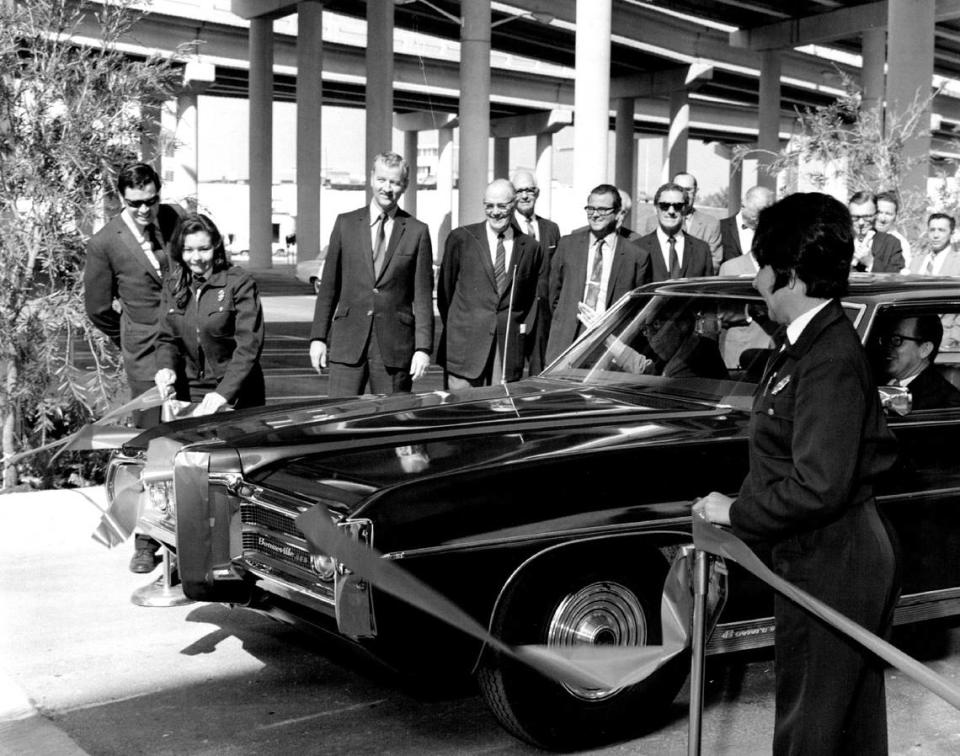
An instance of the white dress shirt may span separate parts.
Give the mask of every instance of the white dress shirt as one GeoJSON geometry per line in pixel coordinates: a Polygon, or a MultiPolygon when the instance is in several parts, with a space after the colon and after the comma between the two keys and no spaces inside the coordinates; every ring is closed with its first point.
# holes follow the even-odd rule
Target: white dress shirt
{"type": "MultiPolygon", "coordinates": [[[[618,236],[616,230],[603,238],[602,257],[602,266],[601,281],[595,311],[598,315],[604,313],[606,309],[607,295],[618,236]]],[[[597,250],[598,241],[592,234],[588,234],[589,242],[584,290],[585,294],[590,282],[597,250]]]]}
{"type": "MultiPolygon", "coordinates": [[[[665,266],[668,272],[670,270],[669,237],[658,224],[656,232],[665,266]]],[[[684,234],[682,229],[678,229],[675,235],[675,247],[679,265],[682,270],[684,255],[684,234]]]]}
{"type": "Polygon", "coordinates": [[[749,226],[745,223],[742,212],[736,213],[735,220],[742,254],[749,254],[752,248],[752,244],[755,232],[755,229],[749,226]]]}
{"type": "MultiPolygon", "coordinates": [[[[505,267],[505,271],[509,275],[510,266],[512,257],[513,244],[514,236],[512,227],[509,224],[504,231],[505,267]]],[[[498,234],[491,229],[489,223],[485,223],[484,226],[486,233],[491,260],[494,266],[496,265],[496,253],[498,238],[498,234]]]]}
{"type": "Polygon", "coordinates": [[[802,314],[796,318],[787,326],[786,333],[788,342],[792,345],[796,343],[805,328],[809,323],[822,309],[828,305],[831,300],[827,300],[802,314]]]}
{"type": "MultiPolygon", "coordinates": [[[[377,204],[376,200],[372,200],[370,207],[370,221],[371,249],[375,251],[376,249],[379,217],[384,213],[381,207],[377,204]]],[[[384,231],[385,247],[389,244],[394,224],[394,217],[398,208],[394,207],[393,210],[387,213],[387,217],[384,223],[384,231]]]]}
{"type": "Polygon", "coordinates": [[[537,222],[535,215],[529,219],[518,210],[515,210],[515,221],[522,232],[534,237],[539,243],[539,225],[537,222]]]}

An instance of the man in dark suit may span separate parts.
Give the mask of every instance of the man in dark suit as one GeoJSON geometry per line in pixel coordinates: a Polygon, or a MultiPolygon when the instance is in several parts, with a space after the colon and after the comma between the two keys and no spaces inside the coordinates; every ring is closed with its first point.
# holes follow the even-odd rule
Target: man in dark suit
{"type": "Polygon", "coordinates": [[[427,226],[399,208],[397,204],[409,181],[409,166],[399,154],[385,151],[376,156],[370,180],[373,196],[370,205],[338,216],[332,232],[315,307],[310,346],[310,362],[318,372],[329,363],[329,395],[333,397],[355,396],[369,391],[380,395],[411,391],[412,381],[425,375],[433,347],[434,324],[432,298],[433,277],[431,240],[427,226]]]}
{"type": "MultiPolygon", "coordinates": [[[[131,396],[135,397],[152,388],[157,367],[156,354],[162,274],[168,269],[167,249],[172,238],[180,215],[179,207],[159,203],[160,179],[152,167],[143,163],[134,163],[122,167],[117,180],[117,189],[124,205],[123,210],[88,240],[84,273],[85,308],[91,322],[120,348],[131,396]]],[[[135,573],[151,572],[159,561],[156,555],[160,543],[139,533],[135,539],[135,552],[129,568],[135,573]]],[[[160,421],[160,407],[134,414],[134,421],[138,427],[149,428],[160,421]]]]}
{"type": "Polygon", "coordinates": [[[926,314],[914,317],[903,317],[891,322],[881,340],[884,373],[891,385],[908,387],[912,397],[912,410],[960,406],[960,390],[942,376],[934,365],[943,336],[943,328],[940,318],[934,314],[926,314]]]}
{"type": "Polygon", "coordinates": [[[514,224],[516,196],[512,183],[504,179],[497,179],[488,186],[484,195],[485,222],[455,228],[447,238],[438,278],[437,303],[443,325],[438,358],[444,366],[447,387],[453,390],[519,380],[522,376],[524,353],[522,326],[536,302],[537,287],[542,265],[541,249],[535,239],[518,231],[514,224]]]}
{"type": "Polygon", "coordinates": [[[545,365],[544,359],[550,323],[550,312],[547,300],[547,291],[550,265],[560,237],[559,227],[556,223],[535,213],[535,207],[539,194],[536,178],[530,171],[517,171],[511,179],[516,192],[516,207],[514,220],[521,232],[536,239],[540,247],[542,255],[542,268],[538,284],[537,303],[531,309],[524,327],[524,338],[525,358],[528,362],[528,375],[538,375],[545,365]]]}
{"type": "MultiPolygon", "coordinates": [[[[786,325],[786,344],[771,359],[755,394],[749,437],[749,471],[735,500],[714,491],[698,501],[693,514],[731,527],[739,537],[769,546],[772,568],[781,576],[882,638],[889,628],[897,595],[895,553],[873,495],[874,482],[896,464],[896,441],[887,427],[870,367],[857,333],[838,301],[848,292],[848,273],[853,253],[852,228],[848,209],[828,195],[796,193],[771,206],[761,215],[753,245],[760,267],[755,284],[773,320],[786,325]]],[[[773,752],[777,754],[872,754],[888,752],[883,667],[881,661],[778,593],[774,605],[775,623],[776,713],[773,752]]]]}
{"type": "Polygon", "coordinates": [[[875,196],[871,193],[861,191],[851,196],[848,205],[853,225],[854,235],[854,253],[852,269],[861,272],[886,273],[899,273],[906,267],[899,239],[889,234],[875,230],[874,225],[877,214],[877,205],[875,196]]]}
{"type": "Polygon", "coordinates": [[[572,343],[585,326],[589,325],[624,294],[649,280],[649,258],[639,248],[617,233],[622,200],[616,188],[608,184],[602,184],[591,190],[585,207],[589,228],[577,231],[561,238],[550,271],[548,294],[552,315],[546,358],[549,363],[572,343]]]}
{"type": "Polygon", "coordinates": [[[649,255],[650,262],[651,280],[655,282],[676,278],[714,275],[710,247],[704,242],[683,231],[683,211],[685,200],[683,188],[670,182],[658,188],[653,201],[658,223],[657,229],[638,240],[637,245],[649,255]]]}
{"type": "Polygon", "coordinates": [[[774,194],[770,189],[760,186],[754,186],[748,190],[744,196],[740,211],[733,215],[720,221],[722,256],[723,263],[749,253],[751,249],[753,236],[760,212],[774,202],[774,194]]]}

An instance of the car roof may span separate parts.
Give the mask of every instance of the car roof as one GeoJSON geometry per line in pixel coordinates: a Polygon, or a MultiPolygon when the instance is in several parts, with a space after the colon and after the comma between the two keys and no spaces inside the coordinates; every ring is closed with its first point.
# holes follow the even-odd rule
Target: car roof
{"type": "MultiPolygon", "coordinates": [[[[851,273],[848,294],[843,297],[844,301],[887,301],[892,297],[902,300],[911,299],[923,299],[932,297],[960,299],[960,278],[915,275],[851,273]]],[[[710,277],[674,280],[651,284],[641,287],[638,291],[644,293],[753,297],[759,296],[752,285],[753,280],[751,276],[733,277],[710,277]]]]}

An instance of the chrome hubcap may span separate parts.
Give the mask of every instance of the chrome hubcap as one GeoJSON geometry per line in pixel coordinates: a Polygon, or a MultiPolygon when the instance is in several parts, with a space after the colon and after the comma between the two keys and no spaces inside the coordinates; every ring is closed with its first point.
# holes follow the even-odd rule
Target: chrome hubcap
{"type": "MultiPolygon", "coordinates": [[[[562,600],[551,616],[547,631],[547,644],[551,646],[593,645],[642,646],[648,643],[648,629],[646,613],[637,596],[624,585],[614,582],[597,582],[586,586],[562,600]]],[[[619,689],[591,689],[564,685],[573,695],[586,700],[597,700],[609,697],[617,693],[619,689]]]]}

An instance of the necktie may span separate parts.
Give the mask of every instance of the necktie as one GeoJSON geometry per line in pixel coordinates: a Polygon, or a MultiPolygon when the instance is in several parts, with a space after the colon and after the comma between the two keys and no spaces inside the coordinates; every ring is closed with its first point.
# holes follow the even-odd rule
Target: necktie
{"type": "Polygon", "coordinates": [[[929,254],[927,260],[925,268],[925,275],[933,275],[934,270],[935,256],[934,254],[929,254]]]}
{"type": "Polygon", "coordinates": [[[602,281],[603,261],[603,256],[602,252],[604,243],[603,239],[597,241],[595,248],[594,258],[589,281],[587,285],[584,301],[587,306],[595,310],[597,306],[602,281]]]}
{"type": "Polygon", "coordinates": [[[373,262],[375,277],[379,277],[382,269],[386,249],[385,230],[385,224],[387,220],[387,213],[382,213],[379,217],[377,224],[376,240],[373,251],[373,262]]]}
{"type": "Polygon", "coordinates": [[[155,224],[151,223],[145,227],[144,232],[145,239],[150,242],[153,253],[159,264],[161,273],[166,273],[168,268],[168,259],[157,232],[158,230],[155,224]]]}
{"type": "Polygon", "coordinates": [[[498,292],[503,292],[505,287],[506,280],[505,257],[504,232],[497,233],[497,243],[495,257],[494,268],[495,276],[498,292]]]}
{"type": "Polygon", "coordinates": [[[676,239],[674,235],[670,235],[668,238],[669,250],[669,276],[671,279],[680,277],[680,265],[676,247],[676,239]]]}
{"type": "Polygon", "coordinates": [[[528,218],[526,220],[527,234],[535,238],[534,226],[533,225],[532,219],[528,218]]]}

